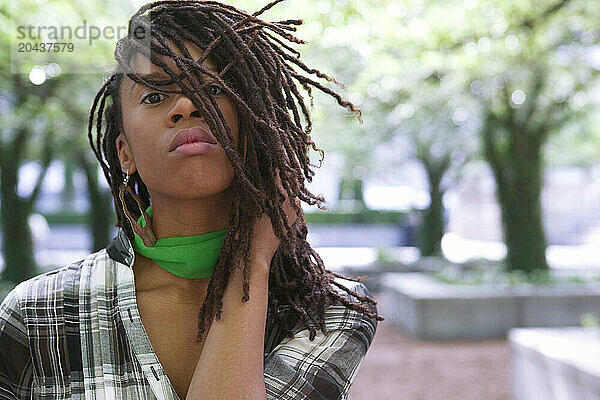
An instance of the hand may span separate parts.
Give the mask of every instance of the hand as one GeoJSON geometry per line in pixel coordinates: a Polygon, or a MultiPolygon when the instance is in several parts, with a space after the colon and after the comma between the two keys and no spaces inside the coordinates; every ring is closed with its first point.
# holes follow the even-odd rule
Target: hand
{"type": "MultiPolygon", "coordinates": [[[[268,274],[271,260],[275,253],[280,243],[280,239],[275,234],[273,230],[271,221],[268,215],[264,214],[256,220],[254,226],[254,238],[251,247],[250,253],[251,262],[265,268],[268,274]]],[[[298,217],[295,212],[286,193],[286,198],[283,204],[283,208],[287,217],[287,221],[290,226],[295,223],[298,217]]],[[[278,186],[284,193],[278,171],[276,169],[276,182],[278,186]]],[[[296,205],[300,206],[300,200],[295,198],[296,205]]]]}

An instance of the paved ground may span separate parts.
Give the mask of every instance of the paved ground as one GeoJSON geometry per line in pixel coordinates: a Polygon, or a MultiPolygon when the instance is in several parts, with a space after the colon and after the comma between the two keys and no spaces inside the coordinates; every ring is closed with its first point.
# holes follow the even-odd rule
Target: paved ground
{"type": "MultiPolygon", "coordinates": [[[[362,364],[350,393],[349,400],[510,400],[510,356],[508,343],[504,341],[452,342],[439,343],[418,341],[408,337],[388,321],[383,321],[379,323],[375,338],[362,364]]],[[[381,314],[385,316],[386,305],[381,302],[378,306],[381,314]]]]}

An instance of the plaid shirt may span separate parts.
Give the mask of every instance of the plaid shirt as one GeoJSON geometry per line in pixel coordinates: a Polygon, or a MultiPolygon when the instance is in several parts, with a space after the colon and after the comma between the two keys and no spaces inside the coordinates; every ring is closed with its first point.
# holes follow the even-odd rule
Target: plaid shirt
{"type": "MultiPolygon", "coordinates": [[[[134,252],[126,235],[121,229],[107,248],[90,255],[81,261],[34,277],[17,285],[0,304],[0,399],[136,399],[157,399],[174,400],[178,397],[163,369],[143,326],[136,303],[133,269],[134,252]]],[[[284,337],[274,318],[267,313],[264,358],[264,375],[268,399],[345,399],[375,333],[376,321],[340,305],[327,308],[325,320],[329,334],[325,337],[320,330],[313,341],[309,340],[308,330],[295,326],[293,338],[284,337]]],[[[362,294],[371,295],[362,283],[340,279],[337,281],[362,294]]],[[[286,306],[280,306],[278,312],[285,312],[286,306]]]]}

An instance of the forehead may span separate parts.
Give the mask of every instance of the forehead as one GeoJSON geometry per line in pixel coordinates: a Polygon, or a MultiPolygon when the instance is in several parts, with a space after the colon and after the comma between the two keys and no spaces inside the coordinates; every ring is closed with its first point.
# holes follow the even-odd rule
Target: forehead
{"type": "MultiPolygon", "coordinates": [[[[131,59],[130,65],[136,74],[156,80],[165,79],[169,78],[166,72],[160,66],[156,65],[149,59],[137,51],[131,59]]],[[[187,41],[182,41],[193,60],[198,61],[204,55],[204,51],[192,43],[187,41]]],[[[168,66],[168,68],[177,74],[181,72],[173,59],[163,55],[158,55],[159,59],[168,66]]],[[[216,65],[209,57],[201,63],[206,67],[218,73],[216,65]]],[[[167,40],[172,50],[178,55],[185,58],[183,52],[169,38],[167,40]]],[[[128,77],[124,77],[124,87],[131,90],[136,86],[135,82],[128,77]]]]}

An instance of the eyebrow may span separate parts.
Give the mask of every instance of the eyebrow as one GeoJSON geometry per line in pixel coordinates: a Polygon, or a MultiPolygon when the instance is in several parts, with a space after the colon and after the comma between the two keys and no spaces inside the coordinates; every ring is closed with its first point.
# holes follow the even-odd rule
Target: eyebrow
{"type": "MultiPolygon", "coordinates": [[[[148,74],[142,75],[137,75],[138,77],[149,80],[166,80],[171,79],[163,72],[159,71],[155,71],[148,74]]],[[[138,84],[139,83],[134,80],[132,80],[133,83],[130,89],[129,95],[131,96],[132,93],[135,88],[138,84]]],[[[204,73],[201,74],[208,77],[208,74],[204,73]]],[[[211,82],[214,81],[213,79],[211,82]]]]}
{"type": "MultiPolygon", "coordinates": [[[[166,80],[170,78],[163,73],[163,72],[156,71],[151,73],[143,75],[136,75],[140,78],[142,78],[148,80],[166,80]]],[[[133,79],[133,83],[130,89],[130,91],[129,95],[131,96],[132,93],[135,88],[138,84],[139,83],[134,80],[133,79]]]]}

